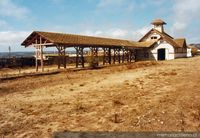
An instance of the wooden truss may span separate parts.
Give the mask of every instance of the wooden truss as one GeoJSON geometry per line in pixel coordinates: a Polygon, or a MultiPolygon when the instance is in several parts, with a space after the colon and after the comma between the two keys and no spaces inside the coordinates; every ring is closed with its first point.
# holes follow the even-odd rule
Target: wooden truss
{"type": "Polygon", "coordinates": [[[111,48],[103,48],[104,53],[103,58],[103,65],[108,64],[106,63],[111,64],[111,48]]]}
{"type": "Polygon", "coordinates": [[[65,49],[67,49],[63,46],[56,46],[56,47],[58,50],[58,68],[59,70],[62,65],[63,65],[64,68],[66,68],[66,56],[65,49]]]}
{"type": "MultiPolygon", "coordinates": [[[[108,64],[110,64],[130,62],[134,60],[135,60],[135,56],[136,54],[134,49],[128,49],[120,47],[102,47],[103,51],[103,65],[108,64]]],[[[51,45],[53,44],[46,41],[41,37],[35,37],[35,43],[31,45],[33,45],[36,49],[35,54],[35,59],[36,71],[38,71],[39,67],[39,63],[40,63],[42,71],[44,71],[44,61],[43,48],[46,46],[51,45]]],[[[67,67],[66,48],[68,46],[60,45],[56,45],[56,47],[58,51],[58,59],[57,57],[58,64],[58,68],[59,70],[62,66],[65,68],[67,67]]],[[[84,51],[83,51],[85,47],[77,46],[73,48],[77,49],[76,50],[76,67],[84,67],[85,60],[84,59],[84,51]]],[[[89,47],[91,51],[91,55],[92,63],[98,66],[99,65],[99,61],[98,52],[99,47],[89,47]]]]}
{"type": "Polygon", "coordinates": [[[84,54],[83,49],[85,48],[81,47],[75,47],[76,51],[76,68],[80,67],[78,66],[81,65],[84,69],[84,54]]]}
{"type": "Polygon", "coordinates": [[[96,64],[94,65],[97,66],[99,65],[98,50],[98,47],[90,47],[91,53],[91,58],[92,62],[91,60],[92,64],[96,64]]]}

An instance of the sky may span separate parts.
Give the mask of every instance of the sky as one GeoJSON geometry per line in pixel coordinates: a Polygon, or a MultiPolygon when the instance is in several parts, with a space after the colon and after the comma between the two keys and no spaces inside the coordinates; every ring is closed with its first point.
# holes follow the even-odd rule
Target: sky
{"type": "Polygon", "coordinates": [[[199,0],[0,0],[0,52],[7,52],[10,45],[12,51],[32,51],[32,48],[24,48],[21,44],[24,39],[33,31],[40,31],[59,32],[73,34],[88,35],[113,38],[126,39],[135,41],[139,40],[142,36],[150,30],[152,26],[151,26],[150,22],[154,19],[160,18],[166,22],[165,31],[172,36],[176,38],[186,38],[188,44],[193,43],[200,43],[200,34],[199,36],[200,28],[200,4],[199,0]]]}

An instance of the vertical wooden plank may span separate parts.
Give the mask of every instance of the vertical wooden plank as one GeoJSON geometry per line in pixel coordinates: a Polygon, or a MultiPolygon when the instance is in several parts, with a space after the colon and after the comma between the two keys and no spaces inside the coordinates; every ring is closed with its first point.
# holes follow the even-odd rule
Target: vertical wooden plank
{"type": "MultiPolygon", "coordinates": [[[[43,47],[44,46],[40,45],[40,55],[41,61],[41,65],[42,73],[44,70],[44,66],[43,53],[43,47]]],[[[40,36],[40,44],[42,44],[42,38],[40,36]]]]}
{"type": "Polygon", "coordinates": [[[103,59],[103,65],[105,65],[106,55],[106,48],[102,48],[104,52],[103,59]]]}
{"type": "MultiPolygon", "coordinates": [[[[36,44],[35,49],[36,47],[35,56],[35,64],[36,72],[38,72],[38,58],[37,60],[38,56],[38,46],[36,44]]],[[[35,43],[37,44],[37,39],[36,37],[35,43]]]]}
{"type": "Polygon", "coordinates": [[[84,53],[83,49],[85,48],[81,48],[81,60],[82,66],[84,69],[84,53]]]}
{"type": "Polygon", "coordinates": [[[58,50],[58,55],[57,59],[58,69],[60,69],[60,51],[61,53],[60,48],[59,46],[56,46],[58,50]]]}
{"type": "Polygon", "coordinates": [[[122,63],[124,63],[124,55],[125,49],[123,47],[122,52],[123,52],[122,55],[122,63]]]}
{"type": "Polygon", "coordinates": [[[65,70],[66,68],[66,56],[65,47],[63,45],[63,56],[64,60],[63,58],[64,62],[63,60],[64,64],[63,62],[65,70]]]}
{"type": "Polygon", "coordinates": [[[114,50],[113,60],[113,64],[115,64],[116,58],[116,48],[112,49],[114,50]]]}
{"type": "Polygon", "coordinates": [[[111,49],[110,47],[109,49],[109,63],[110,65],[112,61],[110,60],[112,60],[111,49]]]}
{"type": "Polygon", "coordinates": [[[118,61],[120,64],[121,61],[120,49],[121,50],[119,47],[118,52],[118,61]]]}
{"type": "Polygon", "coordinates": [[[78,68],[79,53],[78,48],[79,47],[75,47],[76,51],[76,68],[78,68]]]}

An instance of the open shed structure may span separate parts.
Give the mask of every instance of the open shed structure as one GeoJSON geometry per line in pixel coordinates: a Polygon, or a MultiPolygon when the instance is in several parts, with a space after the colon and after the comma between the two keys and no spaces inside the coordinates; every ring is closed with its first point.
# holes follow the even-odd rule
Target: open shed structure
{"type": "Polygon", "coordinates": [[[136,57],[136,50],[139,49],[144,49],[152,46],[152,45],[157,42],[137,42],[125,40],[115,39],[97,37],[66,34],[60,33],[46,32],[34,31],[27,37],[21,45],[26,47],[33,46],[36,48],[36,71],[38,71],[38,60],[40,60],[42,71],[44,70],[43,48],[46,47],[56,47],[58,51],[58,68],[59,70],[62,65],[65,69],[67,64],[66,57],[66,49],[72,47],[76,48],[76,67],[84,67],[85,60],[84,59],[84,48],[89,48],[91,51],[92,60],[97,61],[98,59],[98,50],[101,49],[103,50],[103,64],[115,64],[116,62],[121,63],[135,61],[136,57]]]}

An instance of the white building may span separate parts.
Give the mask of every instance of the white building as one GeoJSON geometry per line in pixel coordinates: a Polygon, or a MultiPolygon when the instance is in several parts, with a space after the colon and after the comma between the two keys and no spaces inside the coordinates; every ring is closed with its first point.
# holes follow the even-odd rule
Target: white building
{"type": "Polygon", "coordinates": [[[147,59],[154,60],[169,60],[177,58],[186,57],[190,54],[191,50],[188,50],[185,38],[178,38],[176,39],[169,35],[164,31],[164,26],[166,23],[160,19],[155,19],[157,20],[152,21],[153,28],[145,35],[138,41],[141,42],[155,42],[154,44],[149,47],[139,50],[137,50],[137,59],[140,60],[149,60],[147,59]]]}

